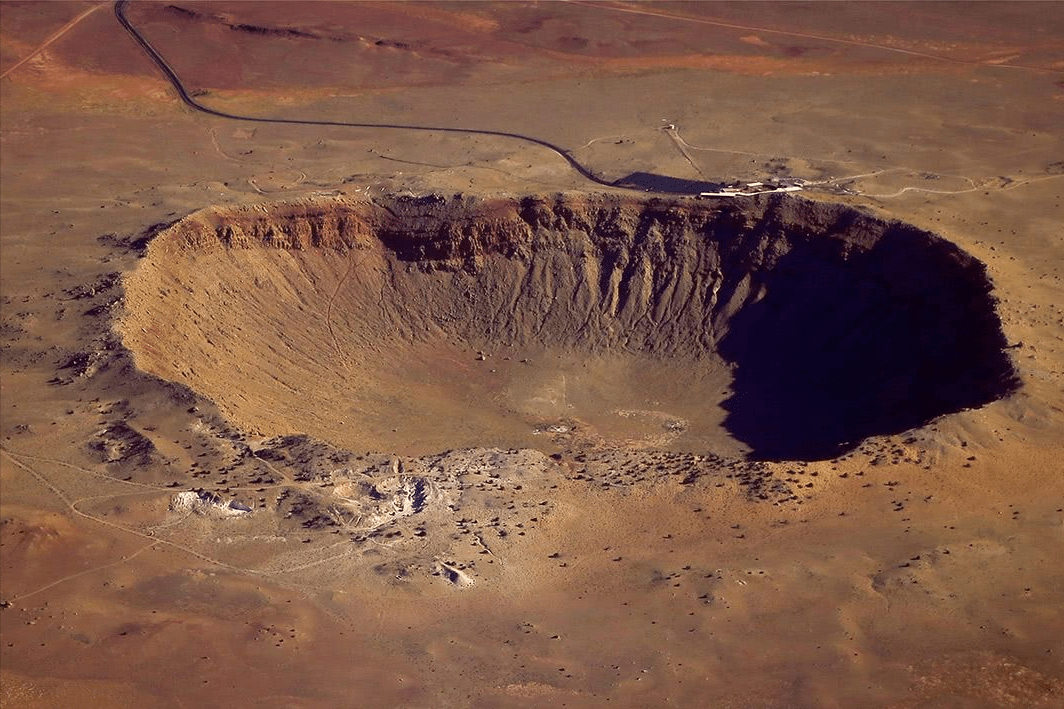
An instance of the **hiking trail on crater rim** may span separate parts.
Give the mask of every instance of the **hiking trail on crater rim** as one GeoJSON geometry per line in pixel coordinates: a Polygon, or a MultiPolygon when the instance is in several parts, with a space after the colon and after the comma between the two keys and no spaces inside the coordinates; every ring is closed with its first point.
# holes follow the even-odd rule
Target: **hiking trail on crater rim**
{"type": "Polygon", "coordinates": [[[238,425],[263,436],[302,432],[348,447],[414,454],[474,445],[548,447],[551,433],[580,430],[582,445],[714,450],[768,460],[828,458],[852,449],[869,436],[902,432],[941,415],[980,406],[1013,392],[1017,384],[983,264],[935,234],[839,205],[781,196],[723,204],[569,192],[549,196],[475,198],[467,195],[385,196],[373,200],[321,199],[230,208],[209,207],[179,220],[156,236],[139,268],[125,279],[126,304],[118,329],[140,368],[209,396],[238,425]]]}

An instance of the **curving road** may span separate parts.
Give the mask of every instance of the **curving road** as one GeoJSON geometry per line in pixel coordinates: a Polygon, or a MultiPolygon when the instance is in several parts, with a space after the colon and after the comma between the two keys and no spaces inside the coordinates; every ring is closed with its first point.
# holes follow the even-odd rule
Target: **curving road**
{"type": "Polygon", "coordinates": [[[199,103],[189,92],[178,75],[156,48],[134,27],[124,13],[128,0],[116,0],[113,10],[118,21],[141,47],[167,78],[184,104],[199,112],[226,119],[260,123],[363,128],[451,133],[499,137],[517,140],[543,147],[561,157],[578,173],[587,180],[601,186],[618,187],[615,183],[600,178],[579,162],[566,149],[542,139],[515,133],[492,130],[403,124],[373,123],[264,117],[240,115],[217,110],[199,103]]]}

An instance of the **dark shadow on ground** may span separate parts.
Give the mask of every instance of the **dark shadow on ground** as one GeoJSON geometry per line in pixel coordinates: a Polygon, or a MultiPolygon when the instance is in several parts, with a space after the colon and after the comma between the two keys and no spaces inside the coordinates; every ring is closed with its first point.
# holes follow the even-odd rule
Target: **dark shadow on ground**
{"type": "Polygon", "coordinates": [[[763,275],[766,297],[743,308],[731,321],[727,335],[718,343],[718,353],[737,365],[725,426],[733,436],[752,447],[751,458],[770,460],[826,460],[853,449],[867,436],[898,433],[923,424],[938,416],[984,405],[1010,394],[1018,385],[983,265],[947,242],[898,224],[867,252],[846,254],[825,239],[795,248],[763,275]]]}
{"type": "Polygon", "coordinates": [[[689,195],[704,192],[718,191],[721,187],[719,183],[704,181],[691,180],[644,172],[634,172],[614,182],[615,186],[641,190],[652,193],[675,194],[685,194],[689,195]]]}

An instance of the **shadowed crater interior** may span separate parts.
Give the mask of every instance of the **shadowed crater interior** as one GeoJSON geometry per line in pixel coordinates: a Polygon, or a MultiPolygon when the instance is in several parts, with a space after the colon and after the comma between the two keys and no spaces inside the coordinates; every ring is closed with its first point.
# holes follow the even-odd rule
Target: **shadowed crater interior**
{"type": "Polygon", "coordinates": [[[537,447],[619,445],[739,453],[762,459],[816,459],[836,456],[871,435],[901,432],[943,414],[986,404],[1011,392],[1017,384],[983,264],[939,237],[902,223],[881,220],[847,207],[779,196],[721,203],[594,194],[512,198],[402,196],[363,201],[345,199],[201,210],[158,235],[138,269],[126,279],[126,312],[118,327],[142,369],[187,385],[212,399],[239,425],[262,434],[306,432],[349,447],[411,453],[474,445],[537,447]]]}

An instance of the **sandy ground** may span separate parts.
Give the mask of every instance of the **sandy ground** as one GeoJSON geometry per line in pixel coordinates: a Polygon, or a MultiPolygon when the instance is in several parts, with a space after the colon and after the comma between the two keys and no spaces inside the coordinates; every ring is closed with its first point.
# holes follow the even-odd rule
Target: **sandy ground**
{"type": "Polygon", "coordinates": [[[556,154],[504,137],[238,123],[187,111],[104,4],[0,3],[1,334],[0,698],[5,706],[568,707],[632,706],[982,708],[1064,707],[1064,578],[1059,560],[1064,528],[1063,209],[1064,35],[1059,4],[556,4],[220,3],[134,4],[128,12],[208,105],[246,114],[481,128],[527,134],[562,146],[608,180],[642,172],[693,180],[791,175],[823,184],[817,199],[840,200],[938,233],[988,264],[1021,389],[982,409],[948,415],[912,432],[869,440],[850,455],[828,461],[758,464],[713,457],[730,451],[603,453],[579,461],[569,453],[478,451],[418,460],[341,441],[271,440],[226,421],[206,398],[137,371],[110,326],[123,312],[121,277],[138,267],[146,235],[202,207],[319,195],[433,191],[520,195],[590,188],[556,154]],[[336,522],[306,516],[338,499],[359,499],[361,515],[336,522]],[[750,482],[770,472],[787,485],[765,501],[747,494],[750,482]],[[177,498],[197,486],[220,497],[177,498]]]}

